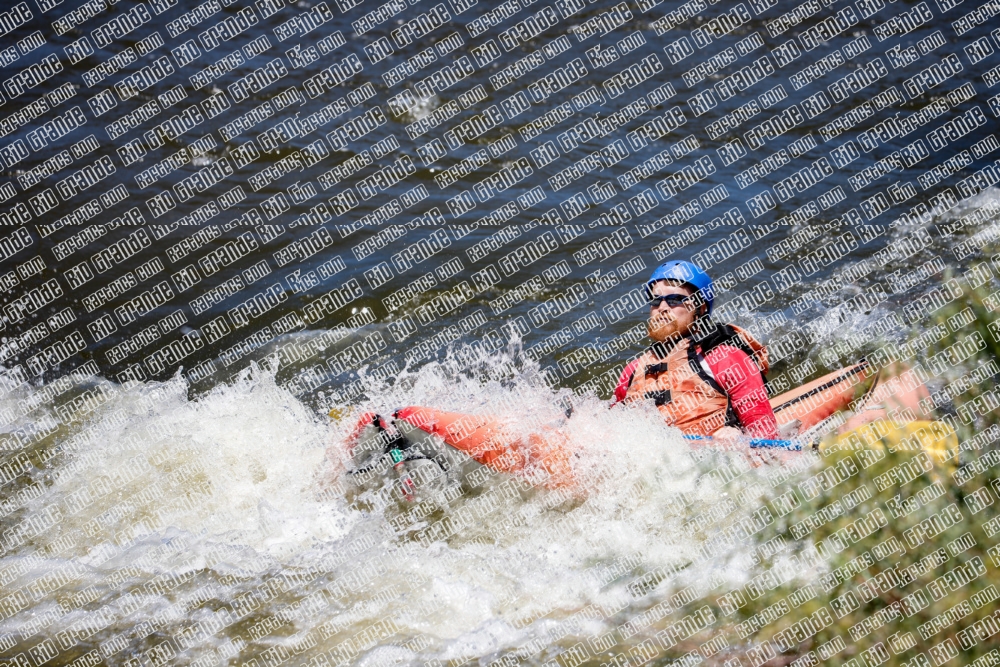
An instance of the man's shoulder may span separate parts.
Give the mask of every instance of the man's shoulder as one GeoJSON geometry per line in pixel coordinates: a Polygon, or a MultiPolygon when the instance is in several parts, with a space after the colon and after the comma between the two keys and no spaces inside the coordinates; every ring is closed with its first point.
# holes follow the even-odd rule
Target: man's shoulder
{"type": "Polygon", "coordinates": [[[735,325],[723,323],[715,323],[715,327],[705,335],[699,338],[698,342],[704,354],[721,346],[727,346],[737,349],[750,356],[766,348],[759,342],[746,330],[735,325]]]}

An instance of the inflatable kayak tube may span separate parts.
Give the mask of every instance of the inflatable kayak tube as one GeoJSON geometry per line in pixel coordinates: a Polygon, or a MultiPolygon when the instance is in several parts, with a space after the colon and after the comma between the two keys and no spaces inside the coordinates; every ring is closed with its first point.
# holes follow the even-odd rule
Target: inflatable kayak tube
{"type": "MultiPolygon", "coordinates": [[[[555,428],[522,436],[515,435],[504,421],[495,416],[466,414],[419,406],[409,406],[396,411],[391,423],[374,413],[363,414],[346,442],[355,468],[349,473],[358,484],[398,479],[400,492],[406,500],[412,500],[413,488],[427,486],[441,488],[460,483],[463,457],[453,456],[454,452],[462,452],[473,461],[500,473],[541,479],[539,486],[550,489],[567,489],[575,485],[570,459],[571,449],[567,437],[555,428]]],[[[772,440],[746,439],[750,448],[773,448],[788,451],[800,451],[803,445],[793,437],[817,428],[833,414],[848,407],[861,391],[859,386],[868,376],[868,365],[863,362],[828,374],[770,400],[782,434],[792,438],[772,440]]],[[[701,445],[711,443],[713,439],[700,436],[685,436],[701,445]]]]}
{"type": "Polygon", "coordinates": [[[459,457],[440,440],[405,422],[389,423],[375,412],[362,414],[346,442],[351,461],[348,476],[352,495],[372,492],[374,504],[382,504],[401,499],[412,502],[417,488],[424,492],[443,493],[460,482],[462,472],[459,457]]]}
{"type": "Polygon", "coordinates": [[[859,385],[869,377],[867,362],[862,361],[855,365],[832,372],[797,388],[784,393],[770,399],[771,406],[777,420],[779,433],[790,435],[805,434],[837,412],[846,409],[861,393],[859,385]]]}
{"type": "Polygon", "coordinates": [[[540,485],[549,489],[569,488],[575,485],[570,461],[571,449],[567,436],[555,429],[547,429],[521,437],[512,434],[508,426],[499,418],[486,415],[471,415],[415,406],[399,409],[393,415],[397,424],[408,425],[439,438],[452,449],[462,452],[476,462],[501,473],[522,475],[535,473],[543,480],[540,485]]]}

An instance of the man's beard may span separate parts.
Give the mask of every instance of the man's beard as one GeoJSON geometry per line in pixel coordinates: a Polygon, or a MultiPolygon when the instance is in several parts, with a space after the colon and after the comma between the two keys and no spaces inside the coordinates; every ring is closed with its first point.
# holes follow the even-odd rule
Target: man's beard
{"type": "Polygon", "coordinates": [[[658,317],[656,318],[650,318],[647,322],[647,327],[650,338],[659,342],[664,342],[679,335],[679,322],[674,318],[670,318],[658,317]]]}

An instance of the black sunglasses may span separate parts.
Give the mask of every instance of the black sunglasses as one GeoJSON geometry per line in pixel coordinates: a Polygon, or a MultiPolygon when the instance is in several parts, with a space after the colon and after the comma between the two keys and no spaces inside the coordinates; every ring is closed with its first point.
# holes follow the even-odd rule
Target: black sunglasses
{"type": "Polygon", "coordinates": [[[650,307],[654,309],[664,302],[670,307],[675,307],[683,305],[693,298],[693,295],[688,296],[677,294],[669,294],[667,295],[651,297],[648,302],[650,307]]]}

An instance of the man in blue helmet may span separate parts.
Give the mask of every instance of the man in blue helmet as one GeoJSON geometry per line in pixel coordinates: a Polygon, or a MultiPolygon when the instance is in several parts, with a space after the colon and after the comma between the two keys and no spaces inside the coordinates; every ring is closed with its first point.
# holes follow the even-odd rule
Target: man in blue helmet
{"type": "Polygon", "coordinates": [[[734,325],[715,323],[710,318],[714,301],[714,290],[711,278],[697,266],[687,261],[668,261],[656,269],[645,285],[650,307],[648,329],[654,344],[623,370],[615,394],[615,401],[652,400],[669,423],[687,434],[731,438],[745,434],[760,438],[778,438],[777,423],[766,392],[764,376],[768,369],[767,350],[746,331],[734,325]]]}

